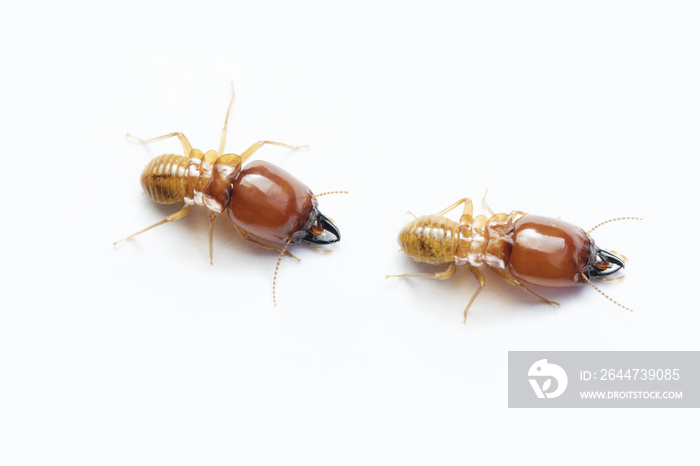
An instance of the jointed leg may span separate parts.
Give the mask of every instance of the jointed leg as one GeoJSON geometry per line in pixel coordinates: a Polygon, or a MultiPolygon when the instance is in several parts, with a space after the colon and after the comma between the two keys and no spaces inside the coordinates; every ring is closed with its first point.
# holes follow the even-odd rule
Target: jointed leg
{"type": "Polygon", "coordinates": [[[326,253],[330,253],[333,251],[332,250],[320,247],[311,243],[305,242],[306,245],[319,252],[326,253]]]}
{"type": "Polygon", "coordinates": [[[481,271],[476,268],[470,265],[470,269],[473,274],[478,281],[480,286],[479,287],[472,296],[466,307],[464,311],[464,323],[466,323],[467,313],[470,307],[479,293],[480,293],[485,286],[486,282],[485,283],[485,278],[481,271]]]}
{"type": "Polygon", "coordinates": [[[157,226],[176,221],[186,216],[194,205],[185,205],[184,207],[175,213],[169,216],[165,219],[150,226],[133,234],[114,243],[116,245],[121,242],[128,240],[157,226]]]}
{"type": "Polygon", "coordinates": [[[165,135],[145,140],[134,136],[128,133],[126,136],[145,144],[162,140],[177,136],[181,143],[185,156],[189,156],[190,152],[192,151],[192,147],[188,140],[182,132],[174,132],[165,135]]]}
{"type": "Polygon", "coordinates": [[[472,216],[473,210],[473,206],[472,201],[468,198],[463,198],[446,208],[442,210],[434,215],[441,216],[449,212],[463,203],[466,204],[463,211],[463,215],[467,214],[472,216]]]}
{"type": "Polygon", "coordinates": [[[219,151],[218,150],[219,155],[223,155],[224,151],[227,134],[227,127],[232,106],[235,97],[235,93],[233,85],[233,82],[231,82],[231,93],[232,93],[227,110],[224,124],[222,129],[220,142],[219,151]]]}
{"type": "MultiPolygon", "coordinates": [[[[252,238],[249,234],[238,227],[234,225],[241,236],[246,240],[250,242],[266,249],[276,251],[281,254],[283,253],[283,250],[274,247],[263,243],[252,238]]],[[[284,249],[284,253],[296,260],[300,263],[300,259],[295,256],[288,251],[284,249]]]]}
{"type": "Polygon", "coordinates": [[[294,150],[298,150],[303,148],[307,148],[309,146],[292,146],[287,144],[271,141],[264,140],[266,141],[259,141],[249,147],[246,151],[241,154],[241,160],[243,164],[250,156],[264,145],[268,144],[288,148],[294,150]]]}
{"type": "Polygon", "coordinates": [[[534,297],[544,302],[544,303],[559,306],[558,302],[551,301],[534,292],[507,271],[503,270],[495,269],[491,269],[497,273],[505,280],[511,284],[518,287],[522,289],[534,297]]]}
{"type": "Polygon", "coordinates": [[[495,215],[495,212],[490,208],[486,202],[486,197],[488,193],[488,188],[487,188],[484,195],[482,199],[482,204],[485,209],[489,212],[491,216],[495,215]]]}
{"type": "Polygon", "coordinates": [[[607,277],[594,277],[598,280],[605,281],[612,281],[619,280],[625,278],[625,275],[621,275],[623,276],[611,277],[613,278],[607,277]]]}
{"type": "Polygon", "coordinates": [[[508,215],[515,221],[518,216],[523,217],[521,216],[529,215],[525,212],[521,211],[513,211],[508,215]]]}
{"type": "Polygon", "coordinates": [[[213,241],[214,225],[214,221],[216,216],[216,212],[210,211],[209,214],[210,218],[209,241],[210,264],[211,265],[213,265],[213,241]]]}
{"type": "MultiPolygon", "coordinates": [[[[489,206],[486,202],[486,197],[488,193],[488,189],[486,189],[486,191],[482,199],[482,203],[483,207],[490,213],[491,216],[497,215],[496,214],[489,206]]],[[[522,216],[527,215],[527,213],[520,211],[514,211],[509,214],[511,218],[515,220],[515,219],[518,215],[522,216]]]]}
{"type": "Polygon", "coordinates": [[[450,263],[444,271],[435,273],[411,273],[396,275],[386,275],[386,278],[391,278],[414,277],[423,277],[435,279],[440,280],[449,279],[455,274],[456,270],[456,266],[454,263],[450,263]]]}

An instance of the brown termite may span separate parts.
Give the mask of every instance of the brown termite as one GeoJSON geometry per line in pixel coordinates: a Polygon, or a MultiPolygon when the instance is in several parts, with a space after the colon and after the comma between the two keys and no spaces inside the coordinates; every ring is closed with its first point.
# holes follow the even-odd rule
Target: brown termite
{"type": "Polygon", "coordinates": [[[626,219],[642,220],[635,217],[628,217],[612,219],[597,225],[587,232],[579,227],[559,219],[527,214],[521,211],[514,211],[509,214],[495,213],[486,205],[484,195],[483,204],[490,214],[490,218],[483,215],[473,216],[473,205],[470,199],[464,198],[435,214],[417,217],[403,228],[398,235],[398,241],[403,251],[416,261],[433,264],[448,264],[444,271],[436,273],[410,273],[386,277],[424,277],[442,280],[452,277],[458,265],[467,265],[479,284],[464,310],[465,323],[469,308],[486,284],[485,277],[479,267],[486,265],[503,279],[547,304],[560,305],[541,296],[530,289],[527,284],[549,287],[563,287],[588,284],[617,305],[631,311],[608,296],[592,283],[591,278],[610,280],[609,276],[624,268],[626,258],[618,253],[600,249],[589,235],[596,228],[608,222],[626,219]],[[443,215],[463,204],[464,208],[458,223],[449,219],[443,215]]]}
{"type": "Polygon", "coordinates": [[[276,305],[275,286],[277,272],[281,258],[286,254],[300,261],[287,250],[290,245],[304,242],[319,250],[328,251],[313,245],[334,243],[340,240],[340,232],[331,220],[319,212],[317,198],[327,193],[314,195],[308,187],[288,172],[273,164],[262,161],[255,161],[243,166],[254,153],[265,145],[273,145],[295,150],[306,148],[267,140],[257,142],[240,154],[224,153],[229,117],[235,94],[231,83],[231,96],[225,118],[218,151],[212,150],[205,152],[193,148],[182,132],[175,132],[146,140],[127,135],[143,144],[178,137],[185,155],[167,154],[156,157],[146,166],[141,175],[141,184],[145,192],[154,202],[166,204],[185,203],[182,208],[165,219],[114,243],[123,242],[155,227],[182,219],[197,205],[207,207],[210,216],[209,239],[209,263],[213,265],[213,228],[216,215],[226,210],[235,227],[244,239],[266,249],[277,251],[279,255],[273,281],[273,301],[276,305]]]}

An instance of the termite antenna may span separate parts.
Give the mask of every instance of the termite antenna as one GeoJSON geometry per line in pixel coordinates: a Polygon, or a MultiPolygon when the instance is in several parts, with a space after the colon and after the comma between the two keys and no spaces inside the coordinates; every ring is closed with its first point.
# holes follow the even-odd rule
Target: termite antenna
{"type": "Polygon", "coordinates": [[[589,279],[585,274],[581,274],[585,281],[590,285],[597,291],[606,298],[611,301],[618,306],[622,308],[631,312],[633,312],[633,310],[632,309],[621,304],[613,299],[601,290],[589,280],[589,279]]]}
{"type": "Polygon", "coordinates": [[[334,194],[347,194],[350,192],[346,191],[328,191],[330,192],[325,192],[318,194],[312,196],[312,198],[316,199],[316,198],[327,195],[334,194]]]}
{"type": "Polygon", "coordinates": [[[278,272],[279,267],[281,260],[285,253],[293,237],[290,237],[287,241],[285,245],[280,254],[276,263],[273,279],[273,290],[272,288],[273,296],[273,304],[276,308],[276,279],[278,272]]]}
{"type": "Polygon", "coordinates": [[[618,217],[620,218],[615,218],[607,220],[596,225],[588,231],[587,230],[587,234],[589,234],[596,229],[601,226],[615,221],[626,220],[643,220],[643,218],[637,217],[618,217]]]}

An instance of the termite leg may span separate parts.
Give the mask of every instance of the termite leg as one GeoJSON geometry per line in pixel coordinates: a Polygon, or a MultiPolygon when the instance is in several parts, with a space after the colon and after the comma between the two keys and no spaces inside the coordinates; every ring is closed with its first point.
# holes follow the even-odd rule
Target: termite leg
{"type": "Polygon", "coordinates": [[[227,136],[227,127],[232,106],[235,97],[235,93],[233,85],[233,82],[231,82],[231,96],[227,110],[224,124],[222,129],[219,150],[219,155],[223,155],[227,136]]]}
{"type": "Polygon", "coordinates": [[[332,251],[333,250],[323,248],[315,245],[311,243],[305,242],[306,245],[319,252],[326,253],[331,253],[332,251]]]}
{"type": "Polygon", "coordinates": [[[493,268],[492,270],[501,276],[505,280],[509,283],[522,289],[528,293],[532,296],[544,302],[544,303],[559,306],[558,302],[551,301],[536,293],[530,289],[507,271],[493,268]]]}
{"type": "Polygon", "coordinates": [[[166,223],[170,223],[181,219],[187,215],[193,206],[194,205],[185,205],[184,207],[175,213],[169,216],[165,219],[152,225],[133,234],[114,243],[114,245],[130,239],[147,231],[155,227],[162,225],[166,223]]]}
{"type": "Polygon", "coordinates": [[[485,286],[486,282],[485,283],[485,278],[482,272],[475,267],[470,265],[470,269],[473,274],[479,283],[479,288],[475,291],[467,305],[464,311],[464,323],[466,323],[467,316],[467,312],[477,296],[482,290],[485,286]]]}
{"type": "Polygon", "coordinates": [[[234,226],[244,239],[250,242],[266,249],[275,251],[281,254],[283,253],[300,262],[300,259],[295,256],[288,251],[279,249],[269,245],[263,243],[254,239],[246,232],[238,227],[239,226],[234,225],[234,226]]]}
{"type": "Polygon", "coordinates": [[[216,212],[210,211],[209,214],[210,218],[209,241],[210,264],[211,265],[213,265],[213,241],[214,225],[214,221],[216,216],[216,212]]]}
{"type": "Polygon", "coordinates": [[[625,274],[621,276],[611,278],[601,277],[594,277],[597,279],[603,281],[612,281],[619,280],[625,278],[625,274]]]}
{"type": "Polygon", "coordinates": [[[490,208],[486,202],[486,197],[488,193],[488,188],[487,188],[484,195],[482,199],[482,204],[485,209],[489,212],[491,216],[495,215],[495,212],[490,208]]]}
{"type": "Polygon", "coordinates": [[[192,147],[188,140],[182,132],[174,132],[165,135],[145,140],[134,136],[128,133],[126,136],[136,140],[144,144],[148,144],[149,143],[167,139],[173,137],[178,137],[183,148],[184,154],[185,156],[189,156],[190,152],[192,151],[192,147]]]}
{"type": "Polygon", "coordinates": [[[435,273],[411,273],[396,275],[386,275],[386,278],[394,278],[417,277],[423,277],[435,279],[439,280],[443,280],[451,278],[456,272],[456,266],[454,263],[450,263],[444,271],[435,273]]]}
{"type": "Polygon", "coordinates": [[[447,213],[464,203],[465,204],[464,211],[465,214],[468,213],[471,215],[473,208],[472,201],[468,198],[462,198],[453,204],[435,214],[438,216],[442,216],[447,213]]]}
{"type": "Polygon", "coordinates": [[[293,150],[297,150],[309,147],[307,146],[292,146],[287,144],[271,141],[264,140],[266,141],[259,141],[249,147],[246,151],[241,154],[241,160],[243,164],[252,154],[258,150],[264,145],[268,144],[288,148],[293,150]]]}

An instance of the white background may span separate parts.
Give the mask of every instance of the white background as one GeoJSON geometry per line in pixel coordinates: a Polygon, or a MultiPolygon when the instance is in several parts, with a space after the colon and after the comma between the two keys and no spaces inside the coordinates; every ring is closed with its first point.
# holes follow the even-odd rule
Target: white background
{"type": "Polygon", "coordinates": [[[3,465],[306,464],[482,464],[496,460],[540,463],[559,458],[568,464],[689,463],[696,454],[698,410],[516,410],[507,408],[507,352],[511,350],[698,350],[697,260],[697,159],[700,147],[700,17],[697,3],[677,1],[393,2],[128,2],[109,4],[73,1],[8,7],[3,13],[1,98],[4,198],[2,310],[0,314],[0,461],[3,465]],[[303,261],[284,260],[279,269],[276,309],[270,296],[276,255],[244,242],[224,216],[216,224],[213,268],[208,264],[208,216],[201,208],[176,224],[161,227],[115,248],[112,242],[161,219],[178,208],[152,204],[138,185],[140,170],[154,155],[181,150],[176,139],[145,146],[124,139],[127,131],[146,138],[180,130],[200,149],[216,149],[232,80],[237,90],[227,148],[239,153],[260,138],[311,146],[304,152],[264,147],[255,157],[281,165],[318,192],[347,189],[351,194],[320,198],[320,209],[335,220],[344,236],[328,256],[301,246],[293,250],[303,261]],[[395,236],[412,213],[434,213],[465,195],[478,202],[488,187],[490,207],[560,217],[587,229],[614,216],[641,216],[644,222],[616,222],[595,231],[596,243],[629,257],[626,279],[601,285],[610,296],[636,311],[624,311],[589,288],[537,291],[562,303],[559,308],[544,305],[487,273],[488,284],[471,309],[467,325],[461,323],[462,312],[477,283],[466,269],[448,281],[384,279],[384,274],[432,270],[398,252],[395,236]]]}

